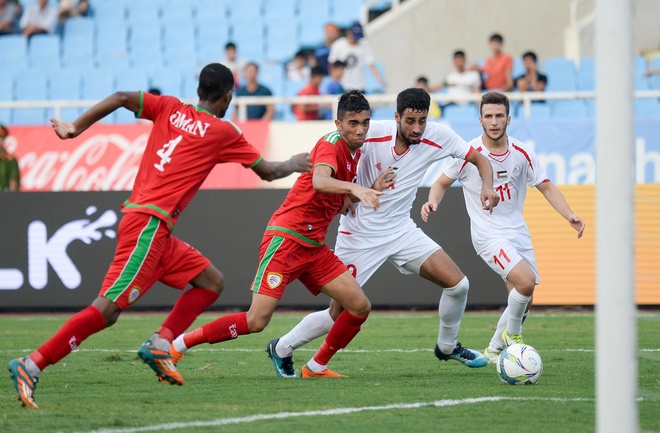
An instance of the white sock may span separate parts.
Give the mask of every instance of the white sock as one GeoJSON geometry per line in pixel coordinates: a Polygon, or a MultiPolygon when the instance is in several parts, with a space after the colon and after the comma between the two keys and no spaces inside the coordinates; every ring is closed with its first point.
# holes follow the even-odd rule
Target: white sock
{"type": "Polygon", "coordinates": [[[489,351],[496,352],[501,351],[504,347],[504,343],[502,340],[502,334],[505,330],[508,318],[508,306],[503,312],[498,322],[496,330],[490,342],[488,347],[489,351]]]}
{"type": "Polygon", "coordinates": [[[517,335],[522,333],[522,320],[528,303],[531,297],[522,295],[514,288],[509,292],[507,311],[508,309],[508,318],[506,326],[507,332],[512,335],[517,335]]]}
{"type": "Polygon", "coordinates": [[[184,341],[184,334],[179,335],[181,336],[176,337],[172,343],[174,347],[175,350],[181,353],[183,353],[188,350],[188,346],[187,348],[184,341]]]}
{"type": "Polygon", "coordinates": [[[317,362],[312,358],[307,363],[307,368],[313,372],[318,373],[319,373],[327,369],[327,365],[322,365],[317,362]]]}
{"type": "Polygon", "coordinates": [[[440,299],[438,308],[440,319],[439,331],[437,343],[439,348],[443,353],[448,354],[452,353],[455,347],[462,317],[466,306],[469,287],[469,281],[465,276],[456,286],[444,289],[440,299]]]}
{"type": "Polygon", "coordinates": [[[41,373],[41,369],[33,362],[29,356],[27,356],[25,360],[25,366],[27,373],[34,377],[36,377],[41,373]]]}
{"type": "Polygon", "coordinates": [[[287,357],[292,356],[294,350],[306,344],[311,341],[328,333],[334,323],[329,309],[308,314],[290,331],[285,335],[281,337],[275,349],[278,356],[283,357],[287,357]]]}
{"type": "Polygon", "coordinates": [[[157,350],[165,351],[169,352],[170,342],[167,340],[163,338],[157,333],[155,333],[151,338],[152,343],[157,350]]]}

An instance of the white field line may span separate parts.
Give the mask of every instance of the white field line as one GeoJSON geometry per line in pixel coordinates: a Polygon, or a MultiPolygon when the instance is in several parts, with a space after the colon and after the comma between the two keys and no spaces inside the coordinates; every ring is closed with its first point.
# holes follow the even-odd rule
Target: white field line
{"type": "Polygon", "coordinates": [[[570,402],[593,402],[594,398],[574,398],[570,399],[560,398],[507,397],[496,396],[492,397],[471,398],[456,400],[440,400],[428,402],[408,403],[400,403],[378,406],[353,407],[297,412],[282,412],[270,414],[257,414],[243,417],[225,418],[203,421],[169,423],[130,428],[93,430],[87,433],[132,433],[181,429],[188,429],[198,427],[210,427],[239,424],[280,419],[288,419],[300,417],[321,416],[330,416],[372,411],[411,410],[426,407],[444,407],[491,402],[510,401],[514,400],[523,401],[570,402]]]}

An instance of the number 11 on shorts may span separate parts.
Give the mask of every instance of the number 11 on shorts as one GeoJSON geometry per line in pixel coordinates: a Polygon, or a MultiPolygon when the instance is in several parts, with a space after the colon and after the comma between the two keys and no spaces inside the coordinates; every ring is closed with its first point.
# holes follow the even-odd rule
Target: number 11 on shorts
{"type": "Polygon", "coordinates": [[[500,259],[501,258],[505,260],[507,264],[511,262],[507,255],[503,249],[500,249],[499,254],[494,256],[493,257],[494,262],[503,269],[505,269],[505,266],[500,259]]]}

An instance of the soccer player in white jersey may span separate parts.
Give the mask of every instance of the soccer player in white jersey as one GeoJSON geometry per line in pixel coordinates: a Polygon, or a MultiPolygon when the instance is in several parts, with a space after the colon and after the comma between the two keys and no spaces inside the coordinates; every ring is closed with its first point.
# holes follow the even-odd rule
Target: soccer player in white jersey
{"type": "Polygon", "coordinates": [[[500,318],[494,335],[484,353],[493,364],[504,347],[514,343],[522,343],[522,324],[524,315],[531,302],[534,288],[540,282],[530,233],[522,214],[527,187],[536,187],[559,214],[563,216],[577,232],[577,238],[581,237],[585,228],[585,222],[574,214],[560,190],[546,177],[546,173],[534,151],[522,142],[506,134],[506,129],[510,122],[508,98],[503,93],[489,92],[482,97],[480,108],[481,116],[480,120],[484,133],[470,142],[471,146],[488,158],[493,167],[495,191],[499,194],[500,204],[491,212],[484,212],[480,205],[482,182],[474,168],[457,159],[452,161],[430,189],[428,202],[423,205],[421,213],[424,221],[436,210],[446,191],[458,179],[463,187],[467,210],[471,220],[471,235],[474,248],[483,260],[504,279],[509,290],[507,306],[500,318]]]}
{"type": "MultiPolygon", "coordinates": [[[[473,149],[453,131],[444,125],[426,122],[430,101],[428,93],[424,89],[411,88],[398,93],[395,121],[372,121],[358,166],[357,183],[385,192],[380,197],[381,204],[377,212],[358,204],[346,214],[341,216],[335,252],[353,274],[362,287],[384,262],[389,261],[402,273],[419,275],[444,288],[439,303],[440,324],[435,353],[440,360],[456,360],[470,367],[484,367],[489,361],[478,351],[463,347],[457,340],[461,319],[465,309],[469,284],[468,280],[455,263],[439,245],[419,229],[410,216],[417,189],[428,167],[438,160],[452,156],[471,163],[484,180],[479,197],[482,209],[489,213],[497,205],[498,197],[492,187],[492,169],[487,159],[473,149]]],[[[283,377],[296,377],[292,356],[294,350],[310,341],[327,333],[342,309],[340,304],[332,301],[329,309],[309,314],[285,336],[269,341],[266,350],[273,363],[277,375],[283,377]]]]}

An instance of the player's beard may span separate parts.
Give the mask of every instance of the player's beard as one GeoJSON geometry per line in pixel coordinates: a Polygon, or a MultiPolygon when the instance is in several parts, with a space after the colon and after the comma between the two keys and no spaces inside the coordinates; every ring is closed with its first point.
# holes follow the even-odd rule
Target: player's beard
{"type": "Polygon", "coordinates": [[[492,136],[487,127],[483,127],[484,133],[492,140],[496,142],[503,138],[505,136],[506,136],[507,125],[504,125],[501,130],[501,133],[497,136],[492,136]]]}

